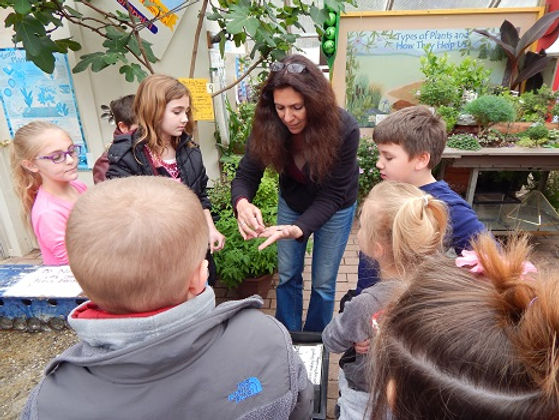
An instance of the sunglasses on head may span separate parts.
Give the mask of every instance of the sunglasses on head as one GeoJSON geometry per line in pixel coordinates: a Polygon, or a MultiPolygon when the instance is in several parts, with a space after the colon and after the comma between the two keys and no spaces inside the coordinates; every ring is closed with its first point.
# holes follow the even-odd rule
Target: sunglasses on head
{"type": "Polygon", "coordinates": [[[72,144],[66,151],[58,151],[53,153],[49,155],[41,156],[36,157],[35,159],[44,159],[51,160],[53,163],[58,164],[62,163],[66,161],[68,155],[72,156],[72,158],[76,158],[80,154],[81,150],[81,146],[72,144]]]}
{"type": "Polygon", "coordinates": [[[277,72],[282,70],[285,68],[289,73],[298,74],[302,73],[306,68],[307,67],[303,64],[299,63],[291,63],[287,64],[280,62],[275,62],[270,65],[270,70],[273,72],[277,72]]]}

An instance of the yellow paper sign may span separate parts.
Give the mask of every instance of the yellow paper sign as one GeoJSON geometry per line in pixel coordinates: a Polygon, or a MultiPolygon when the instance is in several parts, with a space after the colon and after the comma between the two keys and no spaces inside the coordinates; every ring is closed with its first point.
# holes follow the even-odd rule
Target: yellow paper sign
{"type": "Polygon", "coordinates": [[[214,115],[213,104],[211,96],[207,89],[208,79],[199,79],[179,78],[178,80],[190,90],[192,97],[192,106],[194,118],[197,121],[212,121],[215,119],[214,115]]]}

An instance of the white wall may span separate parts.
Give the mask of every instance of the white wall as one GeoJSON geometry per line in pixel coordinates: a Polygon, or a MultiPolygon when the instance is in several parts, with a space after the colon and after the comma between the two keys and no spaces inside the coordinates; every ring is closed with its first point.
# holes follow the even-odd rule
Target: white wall
{"type": "MultiPolygon", "coordinates": [[[[118,67],[111,66],[98,73],[94,73],[89,70],[73,75],[74,87],[85,138],[92,159],[91,166],[104,149],[111,140],[114,127],[105,120],[100,119],[102,104],[107,104],[113,99],[135,92],[138,83],[128,83],[118,71],[118,67]]],[[[11,178],[4,172],[0,172],[0,221],[2,225],[0,231],[0,247],[11,256],[19,256],[30,251],[34,243],[32,236],[26,233],[19,214],[20,208],[15,196],[12,191],[11,178]]],[[[175,30],[172,38],[164,54],[159,57],[161,61],[153,65],[155,71],[177,77],[187,77],[190,67],[190,58],[192,53],[194,32],[197,24],[197,17],[202,2],[198,2],[186,9],[185,13],[175,30]]],[[[198,136],[196,140],[200,143],[205,165],[210,179],[219,177],[218,156],[213,135],[216,123],[203,121],[198,124],[198,136]]],[[[81,55],[101,50],[101,39],[95,34],[73,26],[60,30],[60,37],[65,37],[71,34],[73,38],[82,44],[82,49],[75,53],[68,53],[70,67],[73,67],[81,55]]],[[[206,28],[202,27],[194,77],[210,79],[208,50],[206,40],[206,28]]],[[[2,29],[0,33],[0,48],[13,47],[9,31],[2,29]]],[[[94,5],[104,10],[116,10],[118,3],[108,0],[97,0],[94,5]]],[[[10,137],[5,117],[0,115],[0,141],[10,137]]],[[[84,170],[79,173],[80,179],[92,186],[91,170],[84,170]]],[[[9,164],[6,160],[7,153],[0,153],[0,171],[7,170],[9,164]]],[[[2,25],[7,14],[6,10],[0,9],[0,24],[2,25]]],[[[75,8],[85,11],[83,5],[76,4],[75,8]]]]}

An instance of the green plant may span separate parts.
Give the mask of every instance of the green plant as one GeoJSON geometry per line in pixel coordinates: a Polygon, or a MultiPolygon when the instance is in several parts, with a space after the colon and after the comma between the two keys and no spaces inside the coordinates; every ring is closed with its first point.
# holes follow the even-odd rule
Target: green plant
{"type": "Polygon", "coordinates": [[[508,100],[500,96],[492,95],[485,95],[480,97],[465,105],[464,111],[473,116],[484,130],[491,124],[499,122],[513,121],[515,118],[515,109],[508,100]]]}
{"type": "Polygon", "coordinates": [[[533,148],[537,146],[537,144],[536,140],[529,138],[531,137],[525,136],[521,136],[517,142],[516,141],[516,145],[520,147],[533,148]]]}
{"type": "Polygon", "coordinates": [[[485,30],[473,30],[476,32],[492,40],[500,46],[507,56],[508,60],[506,70],[503,79],[502,84],[513,89],[521,84],[525,80],[542,71],[546,66],[550,59],[550,57],[543,55],[529,52],[534,58],[527,63],[525,50],[532,44],[544,35],[547,31],[556,21],[559,16],[559,11],[555,11],[546,14],[539,19],[529,28],[525,31],[523,36],[520,38],[517,27],[505,19],[500,28],[500,37],[497,37],[485,30]]]}
{"type": "Polygon", "coordinates": [[[474,135],[470,134],[456,134],[449,137],[447,142],[447,146],[458,149],[467,150],[480,150],[481,147],[477,139],[474,135]]]}
{"type": "MultiPolygon", "coordinates": [[[[209,192],[209,196],[212,203],[213,210],[219,215],[219,220],[215,223],[216,227],[226,238],[226,245],[222,250],[214,254],[214,258],[218,275],[222,282],[229,288],[235,288],[246,278],[270,274],[277,270],[277,247],[275,243],[261,251],[257,250],[259,245],[265,239],[244,240],[238,230],[237,222],[231,204],[231,182],[234,177],[241,155],[230,155],[224,160],[222,177],[209,192]]],[[[264,173],[258,190],[253,200],[254,205],[260,207],[265,225],[276,224],[277,212],[279,183],[278,174],[268,168],[264,173]]]]}
{"type": "Polygon", "coordinates": [[[446,125],[446,129],[448,133],[453,129],[457,122],[459,115],[459,110],[453,107],[442,105],[437,108],[436,112],[442,117],[446,125]]]}
{"type": "Polygon", "coordinates": [[[512,146],[519,139],[514,135],[506,133],[502,133],[501,131],[489,128],[490,129],[485,130],[484,133],[478,136],[478,141],[481,147],[501,147],[512,146]]]}
{"type": "Polygon", "coordinates": [[[535,92],[529,91],[522,93],[518,100],[518,112],[520,121],[537,122],[545,122],[552,114],[553,109],[558,97],[558,93],[553,91],[545,84],[535,92]]]}
{"type": "Polygon", "coordinates": [[[425,77],[425,81],[420,89],[419,99],[421,103],[437,107],[444,106],[457,106],[461,104],[463,100],[464,92],[469,91],[482,95],[488,91],[488,79],[491,71],[484,68],[482,64],[470,57],[465,58],[460,64],[449,63],[448,54],[438,55],[435,54],[431,45],[424,46],[425,55],[420,58],[421,67],[420,68],[425,77]]]}
{"type": "MultiPolygon", "coordinates": [[[[265,239],[244,240],[238,230],[237,221],[231,209],[222,212],[220,219],[216,223],[216,227],[220,232],[226,236],[226,243],[225,248],[214,254],[214,258],[216,265],[217,273],[222,283],[229,288],[234,288],[239,286],[245,278],[258,277],[265,274],[271,274],[277,270],[277,245],[273,244],[261,251],[257,250],[259,245],[265,239]]],[[[270,224],[275,224],[275,216],[273,208],[277,213],[277,207],[272,208],[261,208],[265,223],[270,224]]]]}
{"type": "Polygon", "coordinates": [[[246,141],[251,132],[256,103],[252,102],[242,102],[237,105],[237,109],[235,111],[227,98],[225,104],[228,115],[228,122],[229,140],[227,144],[223,144],[219,131],[215,130],[216,144],[222,156],[225,156],[233,154],[243,154],[245,151],[246,141]]]}
{"type": "Polygon", "coordinates": [[[531,139],[538,141],[538,140],[547,139],[549,132],[549,131],[544,125],[540,124],[535,124],[524,131],[524,132],[520,134],[523,135],[527,136],[531,139]]]}
{"type": "Polygon", "coordinates": [[[376,163],[378,159],[378,149],[375,143],[371,139],[361,138],[357,154],[357,159],[359,167],[359,181],[358,198],[360,202],[364,198],[365,198],[374,185],[381,181],[380,172],[376,167],[376,163]]]}

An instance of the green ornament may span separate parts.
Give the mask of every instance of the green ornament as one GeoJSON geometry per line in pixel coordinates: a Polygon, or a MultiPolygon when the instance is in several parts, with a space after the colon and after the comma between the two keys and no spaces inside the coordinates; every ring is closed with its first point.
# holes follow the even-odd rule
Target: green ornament
{"type": "Polygon", "coordinates": [[[331,26],[326,29],[325,34],[326,39],[330,40],[334,40],[336,32],[336,28],[333,26],[331,26]]]}
{"type": "Polygon", "coordinates": [[[326,40],[322,45],[323,52],[328,56],[332,55],[335,51],[335,44],[333,40],[326,40]]]}
{"type": "Polygon", "coordinates": [[[326,19],[325,24],[327,26],[331,26],[335,25],[336,21],[336,13],[332,12],[329,12],[328,14],[328,18],[326,19]]]}

